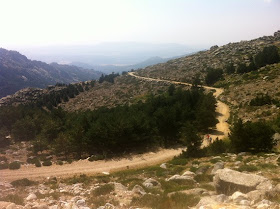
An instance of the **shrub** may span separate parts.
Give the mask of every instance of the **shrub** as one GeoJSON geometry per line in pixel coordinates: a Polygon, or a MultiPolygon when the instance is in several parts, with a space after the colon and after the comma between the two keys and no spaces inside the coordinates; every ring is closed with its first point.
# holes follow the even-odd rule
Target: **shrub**
{"type": "Polygon", "coordinates": [[[103,160],[106,158],[102,155],[95,155],[91,156],[88,160],[91,162],[99,160],[103,160]]]}
{"type": "Polygon", "coordinates": [[[52,162],[50,161],[45,161],[41,164],[44,166],[51,166],[52,164],[52,162]]]}
{"type": "Polygon", "coordinates": [[[9,164],[7,163],[2,163],[4,164],[0,164],[0,170],[9,168],[9,164]]]}
{"type": "Polygon", "coordinates": [[[235,151],[240,152],[244,152],[251,151],[258,152],[265,151],[263,152],[271,151],[271,150],[276,143],[276,142],[273,137],[273,136],[275,132],[270,125],[262,121],[260,122],[251,122],[249,121],[245,123],[244,124],[240,118],[238,122],[234,123],[234,125],[232,129],[231,127],[231,132],[229,138],[235,151]]]}
{"type": "Polygon", "coordinates": [[[36,185],[37,183],[37,182],[29,180],[30,179],[25,178],[23,179],[21,179],[13,181],[11,183],[14,187],[25,186],[29,186],[36,185]]]}
{"type": "Polygon", "coordinates": [[[188,159],[184,158],[174,158],[170,161],[169,162],[170,164],[175,165],[186,165],[188,163],[188,159]]]}
{"type": "Polygon", "coordinates": [[[238,169],[238,171],[243,172],[243,171],[252,172],[260,170],[255,166],[253,165],[249,165],[245,164],[246,165],[241,165],[238,169]]]}
{"type": "Polygon", "coordinates": [[[7,158],[4,156],[0,156],[0,161],[2,161],[7,162],[7,158]]]}
{"type": "Polygon", "coordinates": [[[58,165],[63,165],[63,161],[60,160],[55,163],[58,165]]]}
{"type": "Polygon", "coordinates": [[[42,166],[40,161],[39,160],[35,162],[35,166],[37,167],[41,167],[42,166]]]}
{"type": "Polygon", "coordinates": [[[114,185],[112,184],[106,184],[104,185],[103,185],[99,187],[92,191],[92,194],[95,196],[105,195],[108,194],[114,190],[114,185]]]}
{"type": "Polygon", "coordinates": [[[9,169],[13,170],[20,169],[21,165],[18,161],[15,161],[9,164],[9,169]]]}
{"type": "Polygon", "coordinates": [[[207,147],[204,148],[207,155],[210,156],[221,154],[227,152],[231,150],[231,144],[229,140],[225,139],[226,140],[220,140],[218,139],[216,140],[207,147]]]}
{"type": "Polygon", "coordinates": [[[4,197],[0,198],[1,201],[12,202],[18,205],[24,205],[24,199],[16,194],[10,194],[4,197]]]}
{"type": "Polygon", "coordinates": [[[219,80],[223,78],[223,71],[222,69],[218,69],[208,68],[207,71],[206,78],[205,76],[205,81],[207,85],[212,85],[219,80]]]}

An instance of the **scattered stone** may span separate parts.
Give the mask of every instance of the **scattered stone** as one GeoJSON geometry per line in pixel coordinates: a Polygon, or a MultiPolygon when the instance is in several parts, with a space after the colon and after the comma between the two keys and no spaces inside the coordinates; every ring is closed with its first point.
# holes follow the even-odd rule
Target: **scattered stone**
{"type": "Polygon", "coordinates": [[[41,204],[43,205],[37,205],[32,207],[32,209],[49,209],[49,207],[45,204],[41,204]]]}
{"type": "Polygon", "coordinates": [[[161,186],[161,184],[157,181],[151,178],[148,179],[143,182],[143,186],[145,186],[147,188],[160,188],[161,186]]]}
{"type": "Polygon", "coordinates": [[[189,176],[194,178],[196,174],[193,172],[189,171],[185,171],[182,175],[183,176],[189,176]]]}
{"type": "Polygon", "coordinates": [[[132,190],[133,193],[138,194],[145,195],[146,193],[144,189],[142,189],[144,188],[139,185],[135,185],[132,190]]]}
{"type": "Polygon", "coordinates": [[[32,193],[31,194],[30,193],[26,199],[27,201],[36,200],[37,198],[36,194],[32,193]]]}
{"type": "Polygon", "coordinates": [[[246,200],[248,199],[247,195],[242,193],[238,191],[234,193],[230,198],[232,200],[234,201],[232,202],[239,203],[241,202],[239,201],[246,200]]]}
{"type": "Polygon", "coordinates": [[[115,209],[115,206],[109,203],[106,203],[105,206],[101,206],[96,209],[115,209]]]}
{"type": "Polygon", "coordinates": [[[177,180],[187,180],[194,181],[193,177],[189,176],[182,176],[177,174],[175,175],[174,175],[166,180],[166,181],[177,180]]]}
{"type": "Polygon", "coordinates": [[[102,174],[106,175],[110,175],[110,173],[108,172],[102,172],[102,174]]]}
{"type": "Polygon", "coordinates": [[[160,165],[161,168],[166,169],[167,169],[166,163],[164,163],[160,165]]]}
{"type": "Polygon", "coordinates": [[[224,167],[224,162],[217,162],[214,166],[211,172],[212,176],[213,175],[215,174],[217,170],[225,168],[224,167]]]}
{"type": "Polygon", "coordinates": [[[86,201],[83,199],[81,199],[77,201],[76,204],[78,207],[83,206],[87,205],[86,204],[86,201]]]}
{"type": "Polygon", "coordinates": [[[16,204],[14,203],[9,204],[7,207],[6,205],[6,209],[17,209],[16,204]]]}
{"type": "Polygon", "coordinates": [[[194,172],[198,175],[201,175],[205,173],[207,172],[205,171],[207,171],[209,167],[207,166],[201,166],[201,168],[200,166],[196,172],[194,172]]]}

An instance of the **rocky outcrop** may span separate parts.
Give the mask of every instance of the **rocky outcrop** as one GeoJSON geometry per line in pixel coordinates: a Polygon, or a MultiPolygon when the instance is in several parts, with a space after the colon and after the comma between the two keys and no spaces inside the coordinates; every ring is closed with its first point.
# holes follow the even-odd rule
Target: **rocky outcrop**
{"type": "Polygon", "coordinates": [[[242,173],[237,171],[226,168],[226,169],[218,169],[214,177],[214,184],[216,189],[218,193],[221,193],[229,195],[237,191],[244,192],[242,193],[247,193],[254,190],[271,190],[272,186],[271,182],[267,179],[259,175],[242,173]]]}

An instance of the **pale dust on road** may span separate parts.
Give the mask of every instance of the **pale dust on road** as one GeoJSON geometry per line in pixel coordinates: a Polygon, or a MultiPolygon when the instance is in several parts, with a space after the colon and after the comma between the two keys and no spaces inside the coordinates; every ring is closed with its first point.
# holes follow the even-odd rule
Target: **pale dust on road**
{"type": "MultiPolygon", "coordinates": [[[[182,147],[177,149],[162,149],[156,152],[151,152],[143,154],[135,155],[128,158],[116,159],[109,160],[107,161],[103,160],[92,162],[86,160],[82,160],[76,161],[71,164],[58,165],[54,165],[47,167],[40,167],[38,168],[33,165],[28,166],[23,166],[18,170],[0,170],[0,180],[12,181],[18,179],[26,178],[33,179],[41,179],[54,176],[57,177],[68,177],[81,174],[87,174],[89,175],[100,174],[103,172],[110,172],[123,170],[128,169],[143,168],[149,166],[154,165],[170,160],[175,156],[179,155],[183,151],[182,147]]],[[[225,104],[218,100],[216,111],[218,114],[217,118],[220,122],[216,125],[216,129],[215,131],[219,134],[209,134],[214,140],[217,136],[221,139],[228,135],[229,131],[229,127],[227,122],[226,122],[229,117],[229,107],[225,104]]],[[[172,81],[150,78],[138,76],[131,72],[128,74],[140,79],[155,81],[161,81],[175,84],[191,86],[191,84],[187,83],[172,81]]],[[[223,91],[223,89],[216,88],[204,86],[203,87],[210,90],[215,90],[214,96],[217,98],[223,91]]],[[[202,146],[206,146],[209,144],[205,139],[202,146]]]]}

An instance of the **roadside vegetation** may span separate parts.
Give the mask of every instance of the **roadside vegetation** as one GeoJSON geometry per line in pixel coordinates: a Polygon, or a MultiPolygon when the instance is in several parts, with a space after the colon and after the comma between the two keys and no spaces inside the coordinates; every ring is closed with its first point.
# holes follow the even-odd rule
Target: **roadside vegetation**
{"type": "Polygon", "coordinates": [[[14,141],[32,141],[34,153],[48,149],[53,150],[57,155],[61,155],[67,158],[81,158],[82,156],[101,155],[108,158],[114,154],[121,154],[125,152],[141,151],[149,147],[169,146],[177,144],[187,145],[190,150],[196,150],[200,147],[202,140],[199,136],[207,131],[209,127],[214,127],[217,122],[215,113],[216,101],[212,93],[205,94],[201,89],[195,88],[187,91],[171,86],[168,91],[159,96],[149,95],[145,102],[139,102],[133,105],[118,106],[110,109],[102,108],[92,111],[69,113],[64,111],[60,108],[54,109],[47,111],[41,108],[37,108],[25,106],[11,107],[1,107],[0,111],[1,137],[0,141],[1,145],[8,145],[6,136],[10,135],[14,141]]]}

